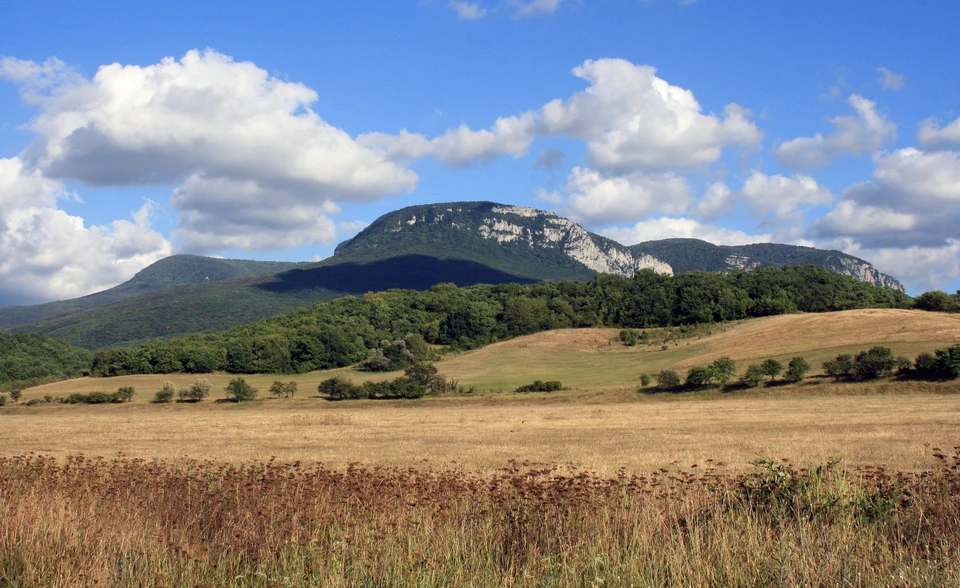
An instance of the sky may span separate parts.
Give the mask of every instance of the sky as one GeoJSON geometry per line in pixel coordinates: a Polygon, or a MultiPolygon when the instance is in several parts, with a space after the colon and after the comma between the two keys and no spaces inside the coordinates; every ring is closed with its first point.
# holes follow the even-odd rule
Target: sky
{"type": "Polygon", "coordinates": [[[727,245],[773,241],[841,250],[865,259],[905,283],[910,293],[960,290],[960,48],[955,32],[960,6],[955,0],[870,0],[779,2],[744,0],[383,0],[292,2],[30,0],[0,0],[0,307],[82,296],[114,286],[160,258],[179,253],[266,260],[319,260],[386,211],[422,203],[485,200],[551,210],[626,245],[670,237],[691,237],[727,245]]]}

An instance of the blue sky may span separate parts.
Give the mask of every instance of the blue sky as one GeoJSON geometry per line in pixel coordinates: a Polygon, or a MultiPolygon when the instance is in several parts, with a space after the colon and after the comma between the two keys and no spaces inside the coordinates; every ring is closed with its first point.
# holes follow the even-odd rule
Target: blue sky
{"type": "Polygon", "coordinates": [[[260,259],[308,260],[330,256],[335,246],[386,211],[418,203],[486,199],[553,210],[626,244],[668,237],[695,237],[723,244],[776,241],[843,250],[866,259],[906,283],[910,292],[960,289],[960,54],[955,32],[960,6],[950,1],[752,2],[732,0],[539,0],[296,2],[76,2],[38,0],[0,3],[0,306],[84,295],[119,283],[158,258],[180,252],[260,259]]]}

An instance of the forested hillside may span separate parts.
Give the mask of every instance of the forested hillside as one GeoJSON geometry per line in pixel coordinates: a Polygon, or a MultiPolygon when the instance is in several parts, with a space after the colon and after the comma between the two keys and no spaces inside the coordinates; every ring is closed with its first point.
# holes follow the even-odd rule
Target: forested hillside
{"type": "Polygon", "coordinates": [[[0,333],[0,389],[11,383],[34,384],[39,382],[76,377],[90,371],[93,354],[87,350],[76,348],[63,341],[39,335],[25,333],[14,335],[0,333]]]}
{"type": "Polygon", "coordinates": [[[706,323],[796,312],[821,312],[873,307],[906,308],[912,303],[904,293],[871,285],[811,265],[722,274],[695,272],[668,277],[645,269],[629,279],[604,273],[590,282],[488,285],[459,288],[445,283],[424,291],[394,290],[357,297],[347,296],[253,324],[236,327],[220,333],[147,343],[138,347],[97,352],[93,366],[94,375],[107,376],[138,373],[203,372],[222,370],[234,373],[298,373],[343,366],[366,359],[372,349],[396,347],[393,343],[413,336],[414,340],[469,349],[507,338],[555,328],[601,326],[639,328],[706,323]]]}

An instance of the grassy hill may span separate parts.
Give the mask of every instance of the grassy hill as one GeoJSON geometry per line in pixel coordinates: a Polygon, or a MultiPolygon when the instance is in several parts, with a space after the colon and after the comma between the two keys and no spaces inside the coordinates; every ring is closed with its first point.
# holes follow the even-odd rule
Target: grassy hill
{"type": "MultiPolygon", "coordinates": [[[[521,337],[475,350],[448,356],[436,364],[441,373],[465,386],[475,386],[479,393],[509,391],[535,380],[559,380],[569,389],[588,392],[637,388],[641,373],[653,374],[668,368],[683,372],[694,365],[706,364],[725,354],[735,360],[741,373],[747,365],[769,358],[787,360],[796,354],[807,359],[819,374],[821,363],[841,353],[852,353],[877,345],[889,346],[896,354],[914,358],[918,353],[956,344],[960,339],[960,315],[896,309],[867,309],[827,313],[782,315],[728,323],[700,326],[694,329],[648,329],[653,344],[626,348],[618,339],[619,330],[607,328],[562,329],[521,337]]],[[[141,392],[136,401],[147,402],[163,380],[169,379],[180,385],[187,385],[199,376],[176,373],[98,378],[83,378],[27,389],[24,398],[64,395],[75,392],[112,391],[121,386],[132,385],[141,392]]],[[[315,395],[319,382],[339,374],[357,382],[386,380],[398,377],[401,373],[374,374],[345,368],[296,375],[250,375],[244,377],[265,394],[273,380],[297,381],[301,397],[315,395]]],[[[214,395],[222,395],[223,388],[233,376],[226,374],[204,375],[214,383],[214,395]]],[[[960,391],[960,383],[949,384],[960,391]]]]}

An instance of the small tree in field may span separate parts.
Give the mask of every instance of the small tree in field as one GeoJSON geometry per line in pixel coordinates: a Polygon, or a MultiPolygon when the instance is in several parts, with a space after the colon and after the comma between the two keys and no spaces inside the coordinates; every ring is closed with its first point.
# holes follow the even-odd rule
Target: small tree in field
{"type": "Polygon", "coordinates": [[[674,370],[663,370],[656,376],[658,388],[665,390],[671,390],[680,387],[680,377],[674,370]]]}
{"type": "Polygon", "coordinates": [[[649,374],[643,373],[640,377],[641,387],[645,387],[651,384],[651,377],[649,374]]]}
{"type": "Polygon", "coordinates": [[[713,377],[713,373],[711,368],[707,366],[696,366],[689,369],[686,379],[687,386],[701,387],[708,386],[713,377]]]}
{"type": "Polygon", "coordinates": [[[258,390],[246,382],[244,378],[239,377],[231,380],[225,388],[227,395],[237,402],[249,401],[256,398],[258,390]]]}
{"type": "Polygon", "coordinates": [[[716,379],[719,385],[722,386],[726,385],[730,378],[736,374],[736,363],[728,356],[722,356],[713,362],[710,367],[714,379],[716,379]]]}
{"type": "Polygon", "coordinates": [[[168,403],[173,401],[174,395],[177,390],[175,384],[168,380],[164,380],[160,388],[155,394],[153,402],[158,403],[168,403]]]}
{"type": "Polygon", "coordinates": [[[771,381],[775,380],[777,375],[779,375],[783,370],[783,366],[781,362],[771,358],[764,361],[761,365],[764,375],[768,375],[771,377],[771,381]]]}
{"type": "Polygon", "coordinates": [[[297,385],[296,381],[284,382],[278,380],[273,383],[269,391],[274,396],[278,398],[289,398],[293,397],[297,390],[297,385]]]}
{"type": "Polygon", "coordinates": [[[745,386],[752,388],[758,386],[761,382],[765,374],[765,372],[760,364],[751,364],[740,378],[740,382],[745,386]]]}
{"type": "Polygon", "coordinates": [[[15,386],[10,392],[10,397],[13,402],[17,403],[21,400],[22,393],[20,389],[15,386]]]}
{"type": "Polygon", "coordinates": [[[800,382],[811,369],[810,364],[804,359],[798,356],[791,359],[786,370],[785,379],[790,382],[800,382]]]}

